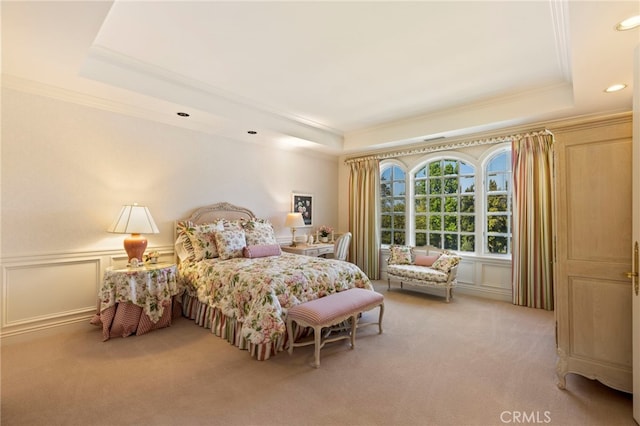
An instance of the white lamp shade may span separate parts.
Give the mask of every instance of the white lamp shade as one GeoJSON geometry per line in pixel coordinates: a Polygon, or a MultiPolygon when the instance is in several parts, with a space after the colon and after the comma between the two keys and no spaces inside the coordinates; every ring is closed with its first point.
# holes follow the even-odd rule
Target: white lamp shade
{"type": "Polygon", "coordinates": [[[160,233],[147,207],[134,204],[132,205],[124,205],[116,219],[108,229],[108,232],[116,233],[135,234],[153,234],[160,233]]]}
{"type": "Polygon", "coordinates": [[[288,227],[292,228],[303,227],[305,226],[304,220],[301,213],[288,213],[286,218],[285,221],[285,226],[288,227]]]}

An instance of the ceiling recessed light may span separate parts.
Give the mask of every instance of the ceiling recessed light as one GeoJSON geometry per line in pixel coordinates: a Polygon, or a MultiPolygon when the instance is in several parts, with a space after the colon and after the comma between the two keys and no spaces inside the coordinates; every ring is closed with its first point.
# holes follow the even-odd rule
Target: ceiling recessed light
{"type": "Polygon", "coordinates": [[[625,84],[614,84],[605,89],[605,92],[609,93],[616,92],[622,90],[628,86],[625,84]]]}
{"type": "Polygon", "coordinates": [[[251,131],[247,131],[247,133],[253,135],[257,134],[257,131],[249,130],[251,131]]]}
{"type": "Polygon", "coordinates": [[[177,115],[183,117],[189,117],[190,115],[188,113],[184,112],[177,112],[177,115]]]}
{"type": "Polygon", "coordinates": [[[631,17],[620,22],[615,28],[619,31],[625,31],[640,27],[640,15],[636,15],[636,16],[631,17]]]}

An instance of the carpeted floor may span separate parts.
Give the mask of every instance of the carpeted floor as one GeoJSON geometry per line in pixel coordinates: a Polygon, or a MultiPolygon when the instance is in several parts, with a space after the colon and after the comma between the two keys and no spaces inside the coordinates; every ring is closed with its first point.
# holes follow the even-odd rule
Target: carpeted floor
{"type": "MultiPolygon", "coordinates": [[[[386,291],[386,283],[376,282],[376,287],[385,297],[384,334],[378,335],[374,326],[361,329],[354,350],[349,350],[347,340],[328,345],[322,350],[320,369],[312,369],[313,346],[297,348],[291,357],[285,352],[261,363],[183,317],[171,327],[140,336],[102,342],[99,329],[86,323],[42,333],[2,339],[1,425],[430,425],[498,425],[511,424],[592,425],[633,425],[631,396],[577,375],[569,375],[564,392],[555,386],[554,313],[456,294],[449,305],[440,297],[399,290],[386,291]]],[[[377,317],[377,309],[365,315],[377,317]]]]}

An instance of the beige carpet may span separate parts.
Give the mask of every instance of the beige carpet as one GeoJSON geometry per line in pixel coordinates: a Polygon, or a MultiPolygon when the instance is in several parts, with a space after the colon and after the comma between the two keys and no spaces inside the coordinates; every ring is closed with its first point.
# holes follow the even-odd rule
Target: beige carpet
{"type": "MultiPolygon", "coordinates": [[[[362,328],[353,351],[344,340],[323,348],[320,369],[311,368],[314,347],[297,348],[291,357],[285,352],[261,363],[186,319],[179,319],[173,326],[146,335],[102,342],[99,329],[86,323],[47,333],[3,339],[2,344],[1,426],[18,425],[496,425],[511,424],[594,425],[633,425],[631,396],[576,375],[569,375],[565,391],[555,386],[554,313],[456,294],[449,305],[442,298],[398,290],[387,292],[385,283],[376,282],[377,289],[386,297],[383,335],[377,335],[375,327],[362,328]]],[[[366,315],[377,316],[377,309],[366,315]]]]}

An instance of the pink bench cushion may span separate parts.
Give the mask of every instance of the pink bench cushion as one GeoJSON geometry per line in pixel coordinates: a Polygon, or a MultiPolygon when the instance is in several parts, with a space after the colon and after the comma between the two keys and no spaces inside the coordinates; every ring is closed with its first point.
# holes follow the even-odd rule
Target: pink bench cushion
{"type": "Polygon", "coordinates": [[[288,314],[289,319],[296,321],[301,320],[310,325],[332,325],[336,323],[338,319],[342,318],[346,315],[359,313],[373,308],[383,303],[384,299],[382,295],[374,291],[357,288],[347,290],[336,293],[297,305],[289,309],[288,314]]]}

